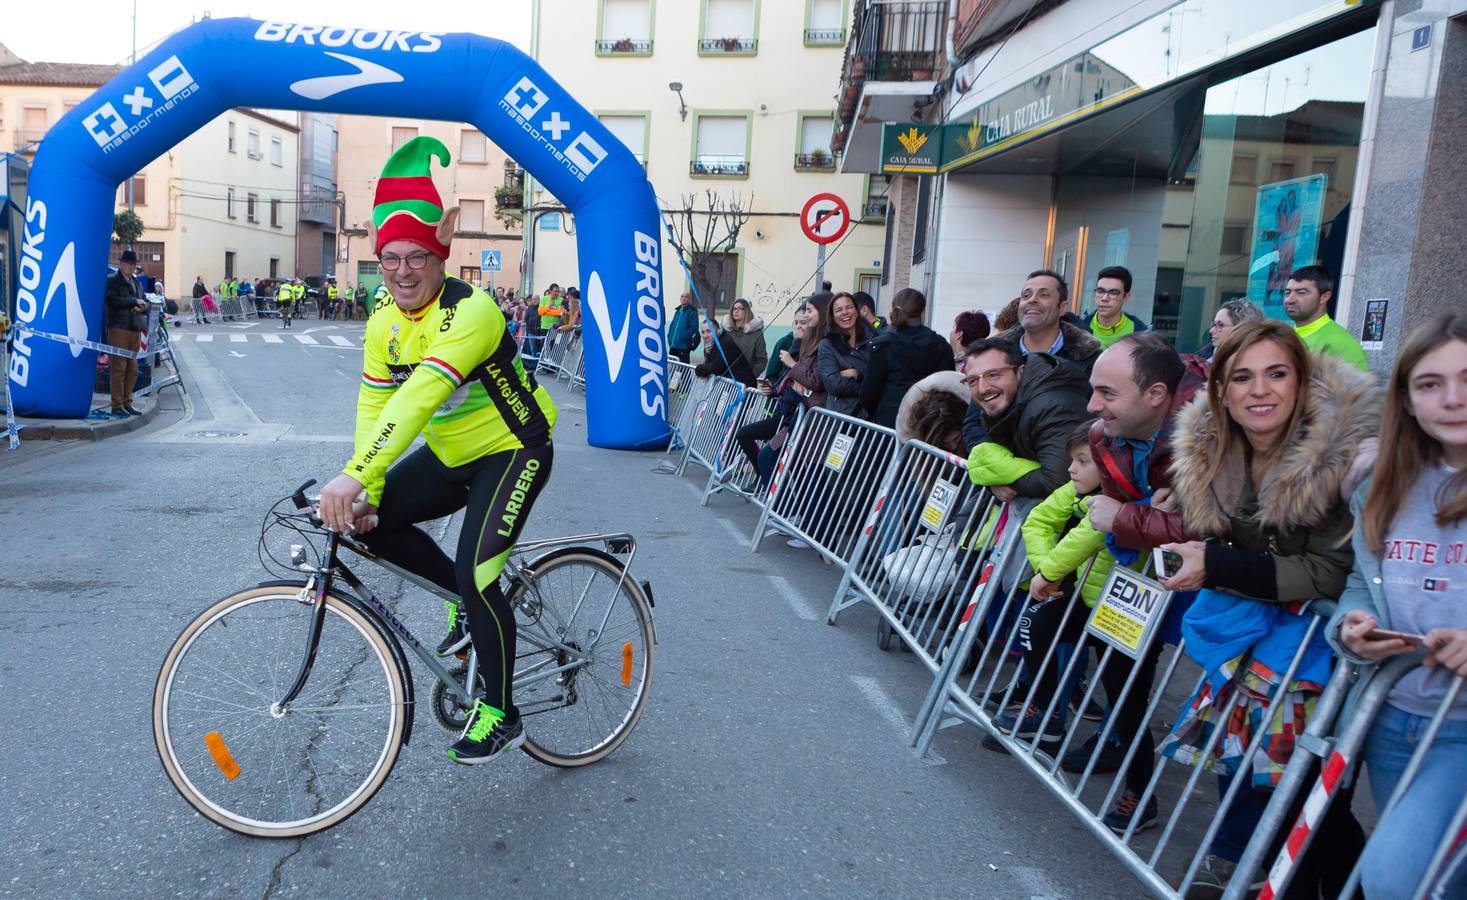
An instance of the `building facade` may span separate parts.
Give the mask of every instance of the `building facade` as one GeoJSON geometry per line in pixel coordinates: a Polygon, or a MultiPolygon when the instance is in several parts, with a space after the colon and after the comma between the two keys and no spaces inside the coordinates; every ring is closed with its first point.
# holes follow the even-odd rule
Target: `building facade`
{"type": "Polygon", "coordinates": [[[1467,0],[1425,5],[1394,0],[1150,0],[1129,5],[962,0],[953,18],[936,18],[949,4],[863,1],[839,84],[844,98],[836,133],[846,171],[890,175],[894,213],[911,206],[911,225],[902,223],[891,241],[887,266],[930,288],[940,321],[973,306],[994,313],[1017,294],[1028,270],[1049,266],[1068,277],[1074,311],[1089,312],[1096,271],[1110,264],[1126,265],[1136,278],[1129,311],[1148,321],[1184,351],[1200,348],[1217,305],[1244,296],[1282,319],[1282,286],[1292,268],[1318,262],[1337,276],[1334,316],[1364,341],[1376,367],[1389,366],[1399,334],[1456,303],[1434,287],[1467,260],[1455,233],[1464,207],[1456,182],[1467,104],[1467,0]]]}
{"type": "Polygon", "coordinates": [[[338,263],[338,231],[340,206],[336,171],[338,151],[337,115],[332,113],[299,112],[299,201],[297,205],[297,259],[304,275],[335,275],[338,263]]]}
{"type": "MultiPolygon", "coordinates": [[[[839,72],[849,16],[849,0],[691,0],[675,3],[646,0],[594,0],[595,16],[576,0],[536,0],[532,52],[545,68],[643,161],[664,213],[672,220],[689,207],[706,210],[709,191],[751,213],[733,245],[715,259],[717,297],[704,299],[724,311],[735,297],[745,297],[776,331],[788,328],[795,300],[816,291],[816,246],[802,234],[799,215],[807,200],[820,193],[834,193],[846,203],[854,221],[844,240],[831,246],[823,274],[837,290],[876,289],[881,277],[884,198],[865,176],[841,174],[831,145],[836,103],[831,91],[839,72]]],[[[531,183],[527,197],[525,286],[539,292],[553,282],[566,286],[579,283],[574,219],[540,185],[531,183]]],[[[688,282],[664,233],[662,260],[668,305],[674,305],[688,282]]],[[[693,216],[700,229],[707,216],[693,216]]]]}
{"type": "Polygon", "coordinates": [[[366,284],[373,291],[382,279],[374,249],[366,236],[379,172],[391,153],[419,134],[436,137],[450,149],[451,164],[445,169],[433,165],[431,174],[446,206],[458,205],[460,213],[446,272],[485,287],[512,287],[518,285],[522,238],[516,217],[506,222],[496,215],[495,196],[520,195],[523,174],[508,156],[474,127],[459,123],[339,115],[338,183],[343,198],[345,227],[341,233],[338,281],[343,284],[366,284]],[[480,269],[483,250],[498,250],[502,271],[491,274],[480,269]]]}
{"type": "MultiPolygon", "coordinates": [[[[196,275],[212,286],[226,276],[259,277],[295,272],[297,126],[286,119],[259,110],[237,109],[224,113],[157,158],[119,187],[117,211],[132,207],[146,228],[135,247],[144,271],[163,282],[170,297],[188,297],[196,275]]],[[[90,93],[122,70],[117,66],[23,62],[7,52],[0,52],[0,151],[33,155],[49,128],[90,93]]],[[[113,261],[122,248],[113,245],[113,261]]]]}

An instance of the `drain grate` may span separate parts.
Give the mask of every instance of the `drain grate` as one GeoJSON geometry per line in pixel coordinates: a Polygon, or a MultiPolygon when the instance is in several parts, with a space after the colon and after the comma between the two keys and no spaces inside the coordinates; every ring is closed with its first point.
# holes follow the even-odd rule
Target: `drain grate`
{"type": "Polygon", "coordinates": [[[186,433],[185,437],[196,438],[232,438],[245,436],[245,433],[233,431],[221,431],[205,430],[186,433]]]}

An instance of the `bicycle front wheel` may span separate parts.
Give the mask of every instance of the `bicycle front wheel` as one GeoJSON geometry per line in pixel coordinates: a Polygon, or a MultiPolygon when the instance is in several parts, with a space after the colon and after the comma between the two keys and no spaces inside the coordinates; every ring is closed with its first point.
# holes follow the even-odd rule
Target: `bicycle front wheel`
{"type": "Polygon", "coordinates": [[[215,824],[251,836],[278,838],[301,836],[334,826],[361,808],[382,785],[399,755],[406,725],[405,678],[391,647],[367,616],[342,599],[328,594],[320,639],[307,680],[298,697],[282,708],[278,702],[293,682],[305,656],[314,604],[301,600],[299,586],[254,587],[217,602],[187,626],[167,654],[154,691],[154,735],[166,776],[188,803],[215,824]]]}
{"type": "Polygon", "coordinates": [[[525,720],[527,753],[542,763],[559,767],[576,767],[599,761],[622,744],[640,719],[650,687],[655,639],[650,609],[640,586],[629,576],[623,578],[624,566],[614,557],[591,548],[575,547],[553,551],[529,564],[529,580],[516,582],[508,599],[515,608],[519,638],[514,689],[515,702],[525,720]]]}

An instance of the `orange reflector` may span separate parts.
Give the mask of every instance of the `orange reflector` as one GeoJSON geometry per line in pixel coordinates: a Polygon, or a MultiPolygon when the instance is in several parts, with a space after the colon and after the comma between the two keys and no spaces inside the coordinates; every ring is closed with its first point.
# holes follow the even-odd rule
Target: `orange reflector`
{"type": "Polygon", "coordinates": [[[632,668],[633,662],[633,645],[630,641],[624,644],[623,651],[621,681],[623,685],[629,685],[631,681],[632,668]]]}
{"type": "Polygon", "coordinates": [[[226,779],[231,781],[240,775],[240,769],[220,734],[216,731],[205,735],[206,744],[214,761],[226,779]]]}

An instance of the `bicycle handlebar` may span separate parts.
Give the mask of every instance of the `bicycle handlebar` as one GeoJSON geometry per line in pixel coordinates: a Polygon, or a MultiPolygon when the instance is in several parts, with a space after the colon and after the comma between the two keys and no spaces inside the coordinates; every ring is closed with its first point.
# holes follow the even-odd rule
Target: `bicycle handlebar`
{"type": "Polygon", "coordinates": [[[315,479],[310,479],[298,487],[291,495],[291,499],[295,508],[299,510],[312,506],[305,496],[305,491],[317,483],[315,479]]]}

